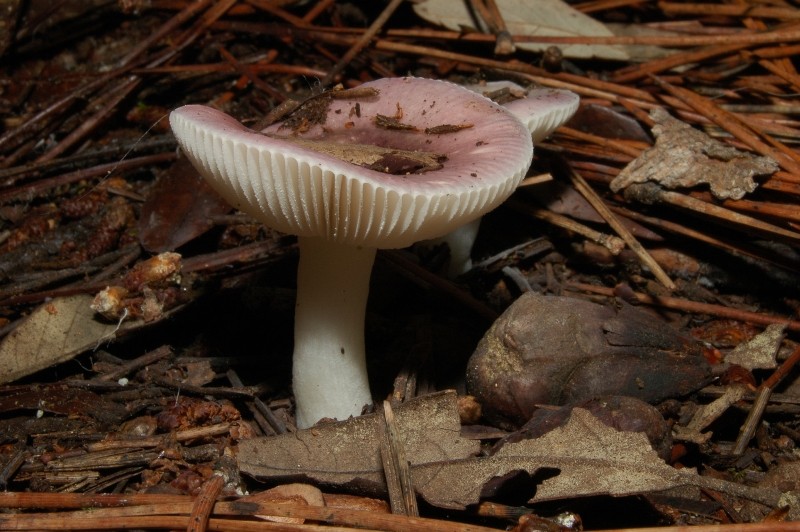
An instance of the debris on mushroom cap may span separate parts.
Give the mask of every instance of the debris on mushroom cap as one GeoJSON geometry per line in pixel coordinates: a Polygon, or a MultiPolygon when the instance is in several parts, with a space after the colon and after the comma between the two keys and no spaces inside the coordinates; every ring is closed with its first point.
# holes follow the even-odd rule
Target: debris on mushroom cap
{"type": "Polygon", "coordinates": [[[462,87],[447,82],[410,77],[383,79],[361,85],[376,91],[363,96],[328,99],[326,120],[299,128],[282,127],[280,122],[259,133],[248,129],[233,118],[208,107],[190,105],[178,109],[170,115],[171,126],[183,149],[199,171],[230,203],[276,229],[301,236],[318,236],[342,243],[386,248],[407,246],[418,240],[439,236],[495,208],[511,194],[527,170],[532,156],[531,137],[521,122],[501,106],[462,87]],[[335,144],[368,144],[395,151],[435,153],[446,157],[441,167],[420,173],[393,175],[369,168],[363,168],[293,142],[289,136],[335,144]],[[414,129],[389,129],[376,125],[377,115],[397,118],[414,129]],[[440,133],[426,134],[425,130],[444,125],[461,126],[440,133]]]}

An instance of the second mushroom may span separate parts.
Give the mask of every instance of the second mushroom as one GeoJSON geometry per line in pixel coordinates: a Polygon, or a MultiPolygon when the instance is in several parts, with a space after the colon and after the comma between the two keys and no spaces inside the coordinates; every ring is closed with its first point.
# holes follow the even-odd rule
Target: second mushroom
{"type": "Polygon", "coordinates": [[[355,91],[326,93],[298,109],[289,118],[262,131],[250,130],[233,118],[208,106],[188,105],[171,112],[170,124],[183,150],[199,172],[229,203],[275,229],[299,236],[300,260],[298,269],[293,376],[297,426],[305,429],[323,418],[345,419],[358,414],[373,401],[368,382],[364,343],[364,321],[369,279],[377,248],[402,248],[420,240],[441,236],[495,208],[511,194],[528,169],[532,156],[531,134],[507,109],[474,92],[444,81],[407,77],[376,80],[362,85],[355,91]]]}

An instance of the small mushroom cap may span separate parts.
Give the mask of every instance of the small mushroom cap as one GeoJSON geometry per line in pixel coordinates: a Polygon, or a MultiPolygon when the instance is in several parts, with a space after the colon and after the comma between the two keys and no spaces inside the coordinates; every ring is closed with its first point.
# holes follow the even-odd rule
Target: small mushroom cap
{"type": "Polygon", "coordinates": [[[442,81],[406,77],[383,79],[363,84],[361,88],[376,88],[377,94],[329,100],[324,123],[303,128],[301,133],[276,124],[263,133],[250,130],[228,115],[206,106],[188,105],[171,112],[170,121],[177,140],[196,168],[228,202],[273,228],[291,234],[320,237],[346,244],[385,248],[404,247],[423,239],[437,237],[492,210],[511,194],[528,169],[532,156],[531,136],[525,126],[507,110],[484,97],[462,87],[442,81]],[[284,135],[342,145],[367,144],[398,150],[433,152],[447,157],[440,168],[414,174],[394,175],[363,167],[274,135],[284,135]],[[395,118],[407,130],[375,123],[378,116],[395,118]]]}
{"type": "Polygon", "coordinates": [[[466,87],[485,95],[501,89],[508,89],[512,95],[521,96],[502,105],[515,115],[529,130],[534,144],[544,139],[562,124],[568,121],[578,109],[580,100],[578,95],[570,91],[550,88],[538,88],[526,89],[512,81],[492,81],[477,85],[470,85],[466,87]]]}

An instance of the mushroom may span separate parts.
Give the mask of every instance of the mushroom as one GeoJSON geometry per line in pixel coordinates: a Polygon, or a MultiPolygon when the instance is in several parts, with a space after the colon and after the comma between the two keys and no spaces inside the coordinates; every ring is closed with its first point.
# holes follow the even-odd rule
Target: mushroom
{"type": "MultiPolygon", "coordinates": [[[[501,103],[504,107],[517,117],[529,130],[534,144],[544,139],[562,124],[569,120],[579,107],[579,97],[571,91],[546,88],[535,88],[527,90],[515,83],[508,81],[491,81],[466,87],[485,96],[503,95],[512,99],[501,103]]],[[[427,244],[436,245],[443,243],[448,246],[450,255],[446,273],[449,278],[455,278],[472,269],[471,251],[480,226],[480,217],[471,222],[460,227],[442,237],[432,240],[427,244]]]]}
{"type": "Polygon", "coordinates": [[[297,110],[285,120],[260,132],[250,130],[228,115],[206,106],[188,105],[171,112],[170,123],[179,144],[201,175],[232,205],[277,230],[298,236],[300,251],[297,282],[293,376],[297,426],[305,429],[323,418],[343,419],[361,414],[363,407],[372,403],[365,362],[364,319],[371,270],[377,248],[402,248],[418,241],[443,235],[495,208],[511,194],[528,169],[532,155],[531,136],[524,125],[501,106],[472,91],[444,81],[408,77],[376,80],[362,85],[353,93],[327,93],[297,110]]]}

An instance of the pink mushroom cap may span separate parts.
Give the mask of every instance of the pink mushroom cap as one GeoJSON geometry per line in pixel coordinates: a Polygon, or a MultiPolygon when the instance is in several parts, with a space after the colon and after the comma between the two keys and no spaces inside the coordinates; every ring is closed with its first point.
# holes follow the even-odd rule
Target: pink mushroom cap
{"type": "Polygon", "coordinates": [[[424,239],[441,236],[495,208],[512,193],[528,169],[532,156],[531,132],[508,110],[471,90],[443,81],[407,77],[382,79],[360,85],[377,90],[377,95],[330,100],[325,123],[311,126],[299,134],[277,124],[260,133],[249,129],[228,115],[206,106],[188,105],[171,112],[170,121],[178,141],[196,168],[228,202],[273,228],[294,235],[320,237],[344,244],[396,249],[424,239]],[[357,165],[273,135],[281,135],[340,144],[366,144],[400,150],[432,152],[446,156],[441,168],[415,174],[393,175],[357,165]],[[382,127],[376,123],[376,116],[394,117],[411,131],[382,127]]]}

